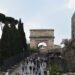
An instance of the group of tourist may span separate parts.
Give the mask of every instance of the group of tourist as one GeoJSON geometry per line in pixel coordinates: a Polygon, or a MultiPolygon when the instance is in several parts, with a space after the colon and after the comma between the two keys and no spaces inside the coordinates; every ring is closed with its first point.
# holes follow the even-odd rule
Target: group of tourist
{"type": "Polygon", "coordinates": [[[24,60],[26,61],[22,61],[24,62],[21,64],[22,71],[22,75],[47,75],[46,68],[47,67],[46,60],[43,58],[38,57],[34,57],[30,56],[32,57],[26,57],[28,58],[24,60]]]}
{"type": "MultiPolygon", "coordinates": [[[[47,62],[45,57],[33,56],[29,56],[31,57],[27,57],[23,62],[22,61],[17,71],[15,71],[17,72],[13,74],[18,75],[48,75],[47,70],[47,62]]],[[[3,75],[10,75],[8,73],[10,72],[7,72],[3,75]]],[[[12,73],[11,75],[13,75],[12,73]]]]}

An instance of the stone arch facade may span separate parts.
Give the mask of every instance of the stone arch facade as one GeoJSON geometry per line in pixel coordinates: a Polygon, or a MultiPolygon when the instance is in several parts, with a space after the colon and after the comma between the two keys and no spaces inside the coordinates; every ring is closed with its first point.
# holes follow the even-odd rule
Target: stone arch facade
{"type": "Polygon", "coordinates": [[[30,48],[37,48],[39,43],[41,42],[45,42],[47,45],[47,49],[52,49],[54,46],[54,30],[52,29],[33,29],[31,30],[30,31],[30,48]]]}

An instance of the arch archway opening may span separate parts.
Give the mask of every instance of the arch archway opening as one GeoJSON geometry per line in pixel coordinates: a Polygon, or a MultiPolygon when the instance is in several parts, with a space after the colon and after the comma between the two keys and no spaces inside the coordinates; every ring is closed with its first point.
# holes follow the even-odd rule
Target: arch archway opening
{"type": "Polygon", "coordinates": [[[40,42],[38,45],[38,48],[41,49],[45,49],[47,46],[48,45],[44,42],[40,42]]]}

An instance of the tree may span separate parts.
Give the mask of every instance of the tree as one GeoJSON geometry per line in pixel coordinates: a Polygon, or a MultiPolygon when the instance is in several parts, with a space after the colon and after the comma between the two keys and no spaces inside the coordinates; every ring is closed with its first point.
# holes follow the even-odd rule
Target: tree
{"type": "Polygon", "coordinates": [[[19,38],[19,43],[20,49],[24,51],[24,53],[27,52],[27,46],[26,39],[23,27],[23,22],[22,24],[21,20],[20,18],[18,26],[19,38]]]}
{"type": "Polygon", "coordinates": [[[14,64],[15,64],[23,59],[22,55],[20,54],[24,53],[24,55],[26,55],[28,51],[27,52],[27,47],[25,33],[23,28],[23,24],[20,19],[19,21],[12,17],[9,17],[5,15],[0,13],[0,21],[4,26],[2,30],[2,34],[0,42],[0,67],[1,65],[4,70],[5,68],[6,70],[9,66],[13,65],[13,63],[10,62],[10,60],[10,58],[12,62],[13,60],[14,62],[14,64]],[[18,29],[17,30],[16,25],[18,25],[18,29]],[[16,57],[17,59],[18,60],[14,61],[15,60],[16,57]],[[5,64],[4,68],[3,67],[2,65],[4,65],[5,64]],[[9,62],[11,63],[9,65],[8,62],[9,62]]]}
{"type": "Polygon", "coordinates": [[[50,69],[50,75],[57,75],[57,65],[52,63],[50,69]]]}
{"type": "Polygon", "coordinates": [[[10,31],[10,28],[9,28],[7,23],[5,23],[2,33],[1,42],[1,47],[0,45],[1,49],[0,47],[1,51],[2,55],[1,53],[2,57],[3,58],[7,58],[7,56],[10,56],[10,49],[9,51],[10,43],[10,39],[9,41],[10,37],[9,35],[10,31]]]}
{"type": "Polygon", "coordinates": [[[16,29],[14,21],[12,24],[11,22],[10,34],[10,46],[12,54],[11,55],[13,56],[19,53],[20,53],[19,50],[19,46],[18,45],[19,41],[18,37],[19,38],[18,30],[16,29]]]}
{"type": "Polygon", "coordinates": [[[5,59],[7,59],[14,56],[18,56],[16,55],[19,54],[23,52],[24,52],[24,54],[28,52],[27,50],[27,46],[25,34],[23,27],[23,23],[21,22],[21,18],[19,21],[15,19],[12,17],[8,17],[3,14],[0,13],[0,22],[4,24],[4,26],[2,30],[2,36],[0,42],[0,58],[4,60],[5,59]],[[18,25],[18,29],[17,30],[16,25],[18,25]]]}

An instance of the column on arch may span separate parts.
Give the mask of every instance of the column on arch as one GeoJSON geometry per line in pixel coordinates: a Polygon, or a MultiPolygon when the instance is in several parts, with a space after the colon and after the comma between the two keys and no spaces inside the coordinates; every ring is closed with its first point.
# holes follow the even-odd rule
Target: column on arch
{"type": "Polygon", "coordinates": [[[50,38],[52,39],[48,39],[47,44],[48,42],[48,49],[52,49],[54,46],[54,39],[50,38]]]}
{"type": "Polygon", "coordinates": [[[31,38],[30,41],[30,48],[32,48],[36,49],[37,48],[36,43],[36,42],[35,38],[31,38]]]}

